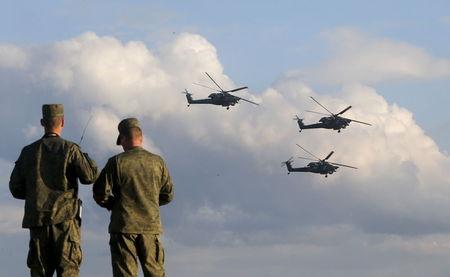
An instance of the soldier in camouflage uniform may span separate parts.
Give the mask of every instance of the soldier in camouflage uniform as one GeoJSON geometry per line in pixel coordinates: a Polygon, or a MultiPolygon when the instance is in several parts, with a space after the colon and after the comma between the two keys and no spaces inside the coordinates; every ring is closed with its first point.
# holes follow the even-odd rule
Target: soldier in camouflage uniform
{"type": "Polygon", "coordinates": [[[111,215],[109,227],[111,256],[113,271],[113,276],[138,276],[138,269],[137,260],[139,259],[145,277],[156,277],[165,276],[164,269],[164,250],[159,237],[163,230],[160,218],[160,206],[169,203],[173,197],[173,185],[167,168],[163,160],[160,156],[151,153],[142,148],[142,132],[138,120],[134,118],[129,118],[121,121],[118,126],[119,134],[116,145],[122,145],[124,152],[109,159],[93,187],[94,200],[101,206],[111,211],[111,215]]]}
{"type": "Polygon", "coordinates": [[[51,277],[56,270],[57,276],[66,277],[79,276],[79,268],[82,257],[80,245],[81,201],[78,197],[78,186],[77,179],[84,184],[93,183],[97,176],[97,168],[94,161],[89,158],[87,154],[81,152],[80,148],[75,143],[62,139],[60,135],[64,125],[63,104],[49,104],[42,107],[43,116],[41,123],[45,130],[45,135],[35,142],[23,148],[12,172],[9,185],[12,195],[16,198],[25,200],[25,211],[22,226],[30,229],[30,240],[27,264],[33,277],[51,277]]]}

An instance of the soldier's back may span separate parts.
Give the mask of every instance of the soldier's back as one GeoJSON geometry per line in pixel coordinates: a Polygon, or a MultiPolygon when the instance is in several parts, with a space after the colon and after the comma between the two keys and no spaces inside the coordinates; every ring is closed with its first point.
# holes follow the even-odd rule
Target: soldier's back
{"type": "Polygon", "coordinates": [[[161,233],[162,229],[160,221],[159,206],[159,197],[165,170],[165,166],[162,158],[145,150],[141,147],[136,147],[111,158],[115,160],[117,173],[117,183],[113,190],[115,201],[112,211],[111,217],[110,232],[135,233],[161,233]]]}
{"type": "MultiPolygon", "coordinates": [[[[18,173],[12,175],[12,182],[16,178],[21,178],[16,182],[23,182],[25,186],[25,212],[22,224],[25,228],[56,224],[74,218],[78,208],[78,185],[77,178],[79,175],[78,165],[81,158],[79,147],[74,143],[57,136],[44,136],[44,137],[25,147],[24,147],[16,164],[18,173]]],[[[96,175],[96,169],[88,175],[96,175]]],[[[89,167],[96,167],[93,163],[89,167]]]]}

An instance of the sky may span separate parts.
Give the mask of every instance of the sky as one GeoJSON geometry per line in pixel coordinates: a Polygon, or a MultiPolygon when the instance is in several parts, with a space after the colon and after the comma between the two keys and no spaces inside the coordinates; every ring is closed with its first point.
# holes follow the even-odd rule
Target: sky
{"type": "MultiPolygon", "coordinates": [[[[118,122],[123,118],[133,116],[142,120],[146,148],[162,156],[166,160],[176,188],[174,202],[162,208],[167,276],[438,276],[449,276],[448,255],[450,248],[450,134],[450,113],[447,108],[450,98],[450,4],[446,1],[276,1],[126,1],[68,1],[52,2],[0,1],[0,123],[2,144],[0,150],[0,264],[6,276],[26,276],[27,230],[20,228],[24,202],[12,198],[8,189],[9,174],[22,147],[40,138],[42,131],[39,122],[43,103],[64,103],[66,120],[63,138],[78,142],[88,119],[92,118],[81,146],[102,168],[107,158],[122,151],[115,144],[118,122]],[[258,102],[260,106],[241,103],[227,110],[217,106],[188,106],[181,92],[186,88],[197,98],[205,97],[211,92],[192,83],[211,85],[203,72],[208,72],[225,88],[248,85],[249,90],[238,92],[239,96],[258,102]],[[357,170],[342,168],[328,177],[305,173],[287,175],[280,163],[291,157],[304,156],[297,142],[322,158],[334,150],[333,161],[356,166],[357,170]],[[298,114],[309,124],[321,118],[305,110],[321,111],[311,96],[335,112],[352,104],[348,117],[372,123],[371,127],[353,123],[340,133],[328,130],[306,130],[300,133],[293,117],[298,114]]],[[[79,189],[85,206],[82,230],[83,262],[80,276],[111,276],[107,229],[108,213],[94,204],[89,185],[79,189]]],[[[296,158],[293,165],[300,166],[305,162],[296,158]]]]}

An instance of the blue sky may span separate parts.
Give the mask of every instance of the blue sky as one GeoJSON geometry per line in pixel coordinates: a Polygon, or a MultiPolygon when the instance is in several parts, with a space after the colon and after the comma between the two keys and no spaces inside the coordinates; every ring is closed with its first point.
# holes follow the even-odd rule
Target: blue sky
{"type": "MultiPolygon", "coordinates": [[[[102,166],[108,157],[121,151],[114,144],[117,123],[125,116],[137,116],[142,120],[147,148],[162,155],[167,161],[176,185],[176,201],[162,210],[166,228],[167,272],[173,276],[330,276],[448,276],[450,269],[447,262],[450,236],[450,157],[450,113],[447,108],[450,98],[450,3],[446,1],[208,1],[70,1],[50,2],[2,1],[0,13],[0,128],[10,131],[1,133],[0,165],[0,263],[10,276],[26,276],[25,267],[27,232],[19,229],[23,203],[10,198],[7,185],[11,168],[21,148],[41,136],[38,120],[41,103],[62,101],[66,106],[66,126],[63,137],[77,141],[90,113],[93,118],[82,146],[102,166]],[[198,99],[210,92],[194,86],[192,82],[208,83],[203,71],[208,71],[225,87],[248,85],[250,90],[239,95],[262,103],[258,108],[242,103],[226,111],[220,107],[198,106],[187,107],[181,91],[187,87],[198,99]],[[321,157],[335,149],[335,161],[358,166],[358,171],[342,169],[328,179],[310,174],[287,174],[279,163],[289,157],[303,155],[294,143],[300,143],[321,157]],[[352,105],[347,116],[372,123],[372,127],[352,124],[340,134],[324,130],[299,133],[292,116],[297,113],[310,122],[320,119],[303,111],[318,108],[310,99],[313,95],[333,111],[352,105]]],[[[80,192],[86,206],[83,233],[84,261],[81,276],[110,276],[106,229],[108,217],[91,199],[89,187],[83,187],[80,192]]]]}

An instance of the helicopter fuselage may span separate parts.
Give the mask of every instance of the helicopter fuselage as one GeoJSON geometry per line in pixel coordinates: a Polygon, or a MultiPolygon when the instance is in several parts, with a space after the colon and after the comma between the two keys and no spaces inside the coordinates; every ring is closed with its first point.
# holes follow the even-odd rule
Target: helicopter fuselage
{"type": "Polygon", "coordinates": [[[322,128],[337,130],[344,129],[350,124],[351,120],[343,118],[339,116],[331,116],[327,117],[323,117],[318,121],[323,124],[322,125],[321,129],[322,128]]]}
{"type": "Polygon", "coordinates": [[[340,167],[332,165],[330,163],[321,161],[317,162],[311,162],[305,167],[297,167],[299,168],[292,167],[292,163],[288,160],[286,163],[287,170],[288,168],[288,173],[293,172],[307,172],[316,173],[324,175],[333,174],[340,167]]]}
{"type": "Polygon", "coordinates": [[[324,174],[325,175],[334,173],[339,167],[337,166],[331,165],[330,163],[326,162],[318,161],[320,162],[312,162],[307,165],[307,167],[312,171],[309,171],[315,173],[324,174]]]}
{"type": "Polygon", "coordinates": [[[188,106],[192,104],[207,104],[218,105],[223,106],[229,108],[229,106],[234,106],[240,99],[228,93],[212,93],[207,97],[209,98],[201,99],[193,99],[191,95],[192,94],[186,94],[186,97],[188,102],[188,106]]]}
{"type": "Polygon", "coordinates": [[[297,118],[297,122],[299,126],[300,130],[300,131],[304,129],[314,129],[318,128],[327,129],[331,129],[339,131],[342,129],[344,129],[349,125],[352,120],[340,117],[341,116],[331,116],[327,117],[322,117],[319,121],[318,123],[310,124],[307,125],[303,123],[303,119],[297,118]]]}
{"type": "Polygon", "coordinates": [[[212,100],[211,104],[225,106],[225,107],[230,106],[234,106],[239,100],[239,98],[227,93],[212,93],[207,97],[212,100]]]}

